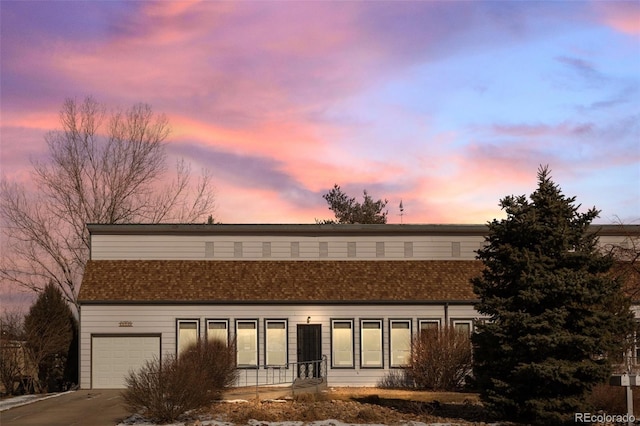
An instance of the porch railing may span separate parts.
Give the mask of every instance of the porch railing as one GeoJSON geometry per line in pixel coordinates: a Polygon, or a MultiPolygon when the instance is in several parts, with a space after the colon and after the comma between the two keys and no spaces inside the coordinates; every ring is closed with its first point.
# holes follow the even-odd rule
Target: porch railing
{"type": "Polygon", "coordinates": [[[292,386],[292,388],[308,385],[313,386],[313,385],[326,384],[327,376],[327,357],[323,356],[320,360],[292,362],[286,364],[277,366],[269,365],[259,365],[258,367],[241,369],[238,378],[237,386],[254,386],[258,387],[267,386],[292,386]]]}

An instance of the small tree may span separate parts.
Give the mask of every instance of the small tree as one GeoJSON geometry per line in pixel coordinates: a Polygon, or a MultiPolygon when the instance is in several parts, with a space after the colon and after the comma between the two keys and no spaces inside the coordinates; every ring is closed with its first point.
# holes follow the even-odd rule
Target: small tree
{"type": "Polygon", "coordinates": [[[25,319],[25,344],[29,360],[37,369],[37,374],[33,379],[33,386],[36,392],[61,390],[70,345],[73,339],[75,323],[75,319],[72,312],[59,289],[54,283],[49,283],[31,307],[25,319]]]}
{"type": "Polygon", "coordinates": [[[221,397],[223,391],[235,383],[237,375],[235,360],[236,354],[235,347],[214,339],[214,341],[196,344],[188,348],[177,357],[173,355],[165,355],[162,360],[156,359],[149,361],[137,372],[133,372],[126,378],[127,388],[123,393],[124,401],[132,412],[139,412],[157,422],[172,422],[187,411],[205,407],[221,397]]]}
{"type": "Polygon", "coordinates": [[[612,370],[606,354],[620,353],[626,337],[633,329],[633,318],[621,290],[621,282],[608,275],[613,258],[597,249],[598,237],[588,228],[598,212],[595,208],[581,214],[573,196],[568,199],[551,179],[548,168],[542,166],[538,173],[538,187],[529,200],[524,196],[507,196],[500,202],[508,217],[490,222],[485,247],[478,251],[478,257],[485,265],[482,275],[473,280],[474,289],[480,300],[476,309],[491,318],[474,333],[474,375],[485,404],[498,415],[510,419],[543,424],[558,424],[572,421],[571,414],[585,410],[585,399],[593,386],[606,380],[612,370]]]}
{"type": "Polygon", "coordinates": [[[457,330],[451,327],[445,327],[442,329],[424,330],[414,338],[412,345],[410,363],[406,371],[407,376],[411,379],[417,388],[441,391],[451,391],[458,390],[464,386],[466,378],[471,373],[472,359],[472,352],[470,339],[467,331],[457,330]]]}
{"type": "MultiPolygon", "coordinates": [[[[336,183],[333,189],[322,197],[329,203],[329,209],[333,211],[338,223],[345,224],[383,224],[387,222],[387,211],[383,211],[389,200],[380,200],[374,201],[372,197],[364,189],[363,196],[364,199],[362,203],[356,202],[355,198],[351,198],[346,195],[336,183]]],[[[327,220],[322,223],[334,223],[334,220],[327,220]]]]}

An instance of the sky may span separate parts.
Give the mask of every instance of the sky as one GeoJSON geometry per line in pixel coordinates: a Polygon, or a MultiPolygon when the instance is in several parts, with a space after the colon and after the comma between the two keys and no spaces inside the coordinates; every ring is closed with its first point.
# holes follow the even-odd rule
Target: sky
{"type": "Polygon", "coordinates": [[[333,217],[322,197],[336,184],[359,201],[365,188],[372,197],[388,199],[388,223],[483,223],[502,216],[498,201],[507,195],[529,194],[535,189],[538,166],[549,165],[555,183],[586,208],[594,206],[601,210],[600,223],[640,222],[640,1],[374,1],[239,1],[5,1],[0,1],[0,164],[3,177],[29,184],[31,161],[46,159],[45,133],[58,127],[58,113],[66,97],[81,101],[88,95],[116,110],[143,101],[168,117],[173,130],[166,144],[170,162],[183,157],[195,172],[207,168],[217,189],[215,219],[223,223],[310,223],[333,217]],[[404,215],[397,208],[402,199],[404,215]]]}

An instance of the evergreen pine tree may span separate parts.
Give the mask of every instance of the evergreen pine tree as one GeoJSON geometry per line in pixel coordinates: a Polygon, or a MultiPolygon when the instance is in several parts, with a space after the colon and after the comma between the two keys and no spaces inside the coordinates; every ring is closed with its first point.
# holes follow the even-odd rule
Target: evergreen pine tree
{"type": "Polygon", "coordinates": [[[376,201],[364,189],[362,203],[357,202],[355,198],[349,196],[341,190],[340,186],[335,184],[332,190],[323,196],[329,206],[328,208],[334,212],[336,220],[315,221],[321,224],[337,223],[344,224],[386,224],[388,211],[384,210],[389,200],[380,199],[376,201]]]}
{"type": "MultiPolygon", "coordinates": [[[[25,318],[25,330],[26,348],[29,355],[29,360],[35,371],[33,379],[33,384],[36,392],[51,391],[57,391],[62,390],[65,370],[69,355],[70,346],[76,333],[76,321],[68,304],[57,286],[52,281],[44,289],[32,306],[25,318]]],[[[68,378],[73,381],[73,372],[68,378]]],[[[72,350],[72,359],[75,354],[72,350]]]]}
{"type": "Polygon", "coordinates": [[[508,419],[541,424],[559,424],[572,421],[573,413],[585,410],[584,398],[594,385],[606,381],[612,369],[606,356],[623,350],[624,338],[633,328],[633,319],[622,293],[620,283],[607,274],[614,260],[597,249],[598,236],[590,230],[590,224],[599,214],[595,207],[581,214],[574,197],[567,198],[552,180],[547,167],[541,167],[538,172],[538,188],[528,199],[524,196],[507,196],[500,202],[507,215],[506,219],[491,221],[485,247],[478,251],[478,258],[486,265],[482,275],[473,280],[474,289],[480,300],[476,309],[490,318],[473,337],[474,349],[474,375],[484,403],[497,415],[508,419]]]}

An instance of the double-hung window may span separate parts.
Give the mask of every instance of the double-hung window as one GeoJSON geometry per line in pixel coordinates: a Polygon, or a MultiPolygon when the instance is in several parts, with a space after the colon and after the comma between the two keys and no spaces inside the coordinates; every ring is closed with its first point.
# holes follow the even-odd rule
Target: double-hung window
{"type": "Polygon", "coordinates": [[[456,332],[464,333],[468,336],[470,336],[473,330],[473,320],[468,319],[470,320],[452,320],[452,324],[453,328],[456,332]]]}
{"type": "Polygon", "coordinates": [[[237,355],[237,363],[238,367],[258,367],[258,324],[257,320],[236,320],[236,333],[237,355]]]}
{"type": "Polygon", "coordinates": [[[421,335],[425,333],[437,333],[440,328],[440,319],[419,319],[419,332],[421,335]]]}
{"type": "Polygon", "coordinates": [[[271,320],[267,319],[265,322],[265,350],[266,366],[285,366],[287,363],[287,324],[286,320],[271,320]]]}
{"type": "Polygon", "coordinates": [[[390,319],[390,332],[389,336],[390,340],[390,367],[401,367],[406,366],[409,362],[411,350],[411,320],[398,320],[390,319]]]}
{"type": "Polygon", "coordinates": [[[177,354],[179,355],[183,352],[189,347],[197,343],[199,335],[199,320],[193,319],[194,320],[181,319],[177,321],[177,354]]]}
{"type": "Polygon", "coordinates": [[[361,336],[361,367],[366,368],[383,368],[382,328],[382,320],[361,320],[360,328],[361,336]]]}
{"type": "Polygon", "coordinates": [[[350,368],[354,367],[353,350],[353,320],[336,320],[331,320],[332,346],[332,367],[339,367],[350,368]]]}
{"type": "Polygon", "coordinates": [[[207,320],[207,331],[206,329],[207,336],[207,340],[210,342],[216,340],[223,342],[224,344],[228,344],[228,320],[207,320]]]}

